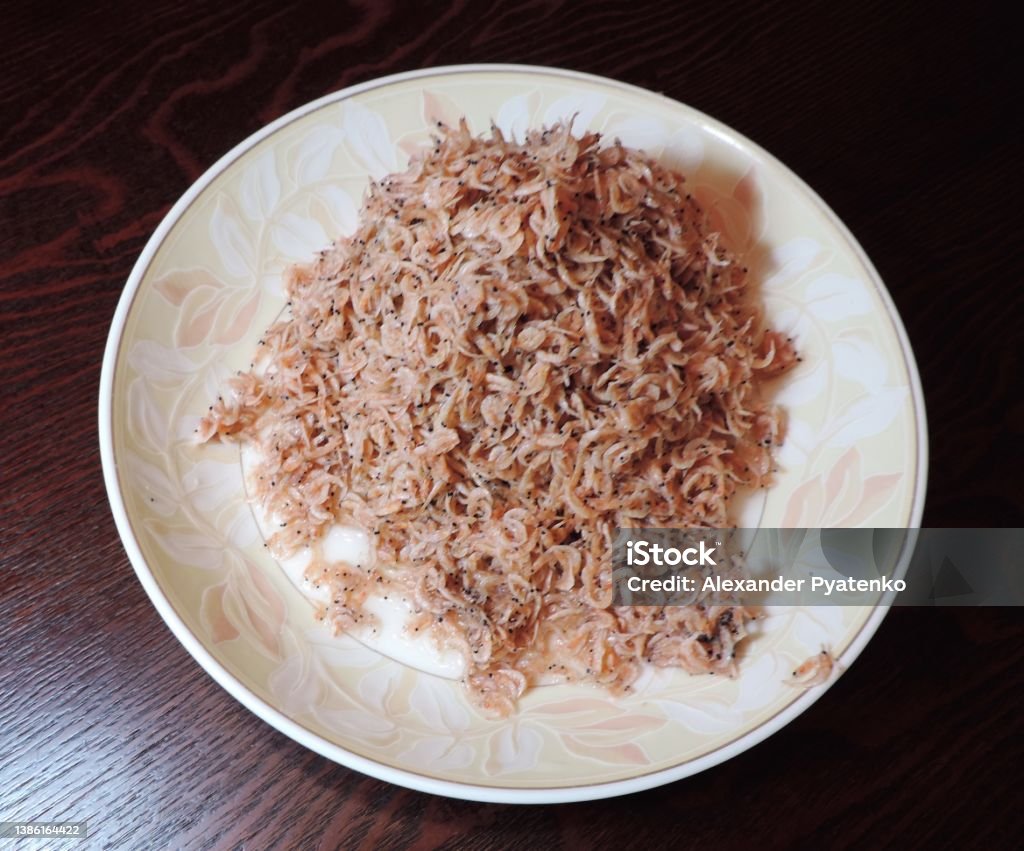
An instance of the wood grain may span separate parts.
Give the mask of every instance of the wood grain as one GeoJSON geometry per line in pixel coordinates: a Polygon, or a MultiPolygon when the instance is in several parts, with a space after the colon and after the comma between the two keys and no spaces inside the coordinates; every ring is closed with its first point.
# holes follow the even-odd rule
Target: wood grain
{"type": "Polygon", "coordinates": [[[828,846],[973,847],[1017,844],[1022,834],[1020,766],[1024,678],[1024,622],[1019,609],[893,611],[859,661],[809,712],[764,743],[714,770],[660,789],[612,801],[549,807],[511,807],[444,800],[370,780],[308,752],[246,712],[202,672],[164,627],[127,564],[105,501],[95,426],[99,369],[110,318],[132,264],[170,204],[220,155],[268,121],[321,94],[387,73],[448,63],[509,61],[563,66],[606,75],[663,92],[718,117],[765,146],[807,180],[841,216],[876,263],[900,310],[917,354],[927,397],[932,457],[926,525],[1024,525],[1024,407],[1018,391],[1023,344],[1019,189],[1021,154],[1012,28],[996,4],[786,3],[545,2],[323,3],[240,2],[66,4],[49,1],[5,5],[0,66],[0,375],[4,390],[0,452],[0,819],[88,819],[91,848],[499,848],[828,846]]]}

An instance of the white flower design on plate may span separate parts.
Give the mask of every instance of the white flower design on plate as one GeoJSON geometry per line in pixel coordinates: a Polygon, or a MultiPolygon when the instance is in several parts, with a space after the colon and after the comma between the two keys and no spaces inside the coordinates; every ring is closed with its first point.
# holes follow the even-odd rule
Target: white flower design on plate
{"type": "Polygon", "coordinates": [[[487,747],[488,755],[483,771],[492,776],[532,770],[536,765],[544,742],[543,736],[532,726],[520,721],[514,721],[500,725],[489,738],[487,747]]]}
{"type": "Polygon", "coordinates": [[[550,126],[559,122],[573,120],[573,129],[574,135],[579,135],[593,125],[597,115],[607,102],[606,96],[593,92],[581,91],[559,98],[551,103],[544,113],[542,121],[545,126],[550,126]]]}
{"type": "Polygon", "coordinates": [[[252,161],[243,172],[240,185],[240,196],[241,208],[253,222],[262,222],[272,216],[280,198],[281,186],[277,171],[277,163],[273,151],[269,149],[252,161]]]}
{"type": "Polygon", "coordinates": [[[380,179],[399,168],[394,145],[384,118],[377,112],[354,100],[348,100],[341,104],[341,128],[344,134],[344,143],[356,160],[373,179],[380,179]]]}

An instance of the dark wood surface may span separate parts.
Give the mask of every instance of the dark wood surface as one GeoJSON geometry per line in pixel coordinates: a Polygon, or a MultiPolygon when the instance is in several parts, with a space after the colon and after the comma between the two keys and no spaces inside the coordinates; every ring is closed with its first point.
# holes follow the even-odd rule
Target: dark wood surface
{"type": "Polygon", "coordinates": [[[395,71],[459,62],[504,61],[556,65],[598,73],[664,92],[717,117],[758,141],[804,177],[844,219],[877,265],[905,319],[923,375],[932,440],[926,525],[1023,525],[1022,453],[1021,121],[1011,54],[1016,28],[990,4],[816,3],[602,3],[291,3],[230,0],[191,6],[162,3],[5,3],[0,50],[0,372],[3,378],[0,550],[0,819],[89,819],[93,848],[502,848],[834,846],[1009,847],[1022,838],[1021,741],[1024,686],[1024,620],[1019,609],[893,611],[861,658],[809,712],[758,747],[704,774],[652,791],[611,801],[550,807],[482,805],[431,797],[372,780],[313,755],[248,713],[207,676],[174,639],[135,580],[115,531],[102,484],[95,421],[101,355],[111,316],[133,261],[169,206],[220,155],[268,121],[328,91],[395,71]]]}

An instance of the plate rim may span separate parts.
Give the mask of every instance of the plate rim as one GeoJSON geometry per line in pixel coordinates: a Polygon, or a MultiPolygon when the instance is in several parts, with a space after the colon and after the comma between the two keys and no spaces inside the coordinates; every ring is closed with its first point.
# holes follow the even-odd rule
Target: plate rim
{"type": "MultiPolygon", "coordinates": [[[[243,139],[204,171],[166,213],[140,253],[121,293],[104,349],[99,392],[98,418],[100,453],[106,492],[118,533],[139,582],[168,628],[206,673],[248,710],[294,741],[332,761],[375,778],[423,792],[479,802],[532,804],[574,802],[612,797],[653,788],[688,777],[731,759],[779,731],[815,703],[835,681],[810,689],[766,721],[719,748],[676,765],[639,776],[595,784],[539,788],[485,785],[430,777],[372,760],[332,743],[295,722],[254,693],[217,660],[179,616],[148,565],[135,536],[121,492],[113,443],[113,385],[125,326],[146,271],[166,237],[196,199],[225,170],[255,146],[289,124],[328,105],[374,89],[418,79],[482,73],[533,74],[578,81],[662,100],[675,107],[683,106],[698,121],[728,144],[745,148],[781,169],[842,237],[866,271],[893,326],[907,370],[913,404],[917,445],[917,471],[908,527],[912,533],[897,568],[897,574],[906,570],[923,514],[929,461],[927,418],[918,366],[906,330],[889,292],[873,263],[843,221],[799,175],[750,138],[688,104],[642,87],[598,75],[551,66],[510,63],[474,63],[417,69],[379,77],[337,90],[291,110],[243,139]]],[[[843,654],[843,665],[849,667],[874,635],[888,611],[889,599],[877,604],[843,654]]]]}

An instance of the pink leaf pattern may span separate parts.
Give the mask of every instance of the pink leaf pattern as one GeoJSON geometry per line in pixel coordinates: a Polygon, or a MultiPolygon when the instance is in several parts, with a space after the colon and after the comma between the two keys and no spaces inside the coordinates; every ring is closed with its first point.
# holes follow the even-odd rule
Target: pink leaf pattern
{"type": "Polygon", "coordinates": [[[171,271],[155,281],[153,286],[158,293],[174,307],[181,307],[189,293],[200,287],[219,288],[224,285],[207,269],[198,268],[171,271]]]}
{"type": "Polygon", "coordinates": [[[433,127],[439,122],[447,126],[457,126],[464,113],[451,98],[441,94],[426,90],[422,91],[422,116],[427,127],[433,127]]]}
{"type": "Polygon", "coordinates": [[[203,592],[200,612],[203,625],[215,643],[220,643],[238,638],[240,633],[231,622],[225,613],[223,604],[226,587],[224,582],[208,587],[203,592]]]}
{"type": "Polygon", "coordinates": [[[573,735],[563,734],[561,740],[568,751],[582,757],[609,764],[618,765],[631,765],[640,766],[649,765],[651,761],[644,750],[634,743],[626,743],[614,745],[596,745],[586,744],[573,735]]]}

